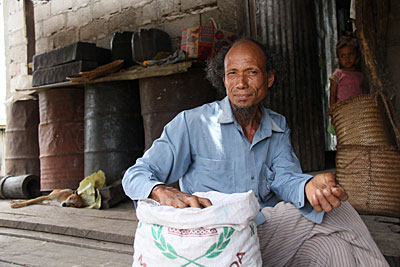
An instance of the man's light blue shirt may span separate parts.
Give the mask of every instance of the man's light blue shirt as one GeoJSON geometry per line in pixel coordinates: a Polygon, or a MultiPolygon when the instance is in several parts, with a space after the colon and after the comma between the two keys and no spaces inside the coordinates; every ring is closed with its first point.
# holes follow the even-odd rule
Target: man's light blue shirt
{"type": "MultiPolygon", "coordinates": [[[[122,181],[125,192],[131,199],[136,200],[148,197],[156,184],[170,184],[179,180],[181,190],[187,193],[214,191],[229,193],[245,192],[253,190],[262,208],[275,205],[280,200],[287,201],[293,203],[305,217],[316,223],[322,223],[324,212],[316,213],[305,198],[305,184],[312,176],[307,174],[303,174],[298,160],[291,145],[290,138],[290,130],[283,116],[261,106],[262,116],[259,128],[256,132],[252,143],[246,138],[241,127],[234,118],[228,98],[179,113],[171,122],[166,125],[162,134],[135,164],[127,170],[122,181]]],[[[254,218],[257,225],[261,224],[266,221],[261,212],[254,218]]]]}

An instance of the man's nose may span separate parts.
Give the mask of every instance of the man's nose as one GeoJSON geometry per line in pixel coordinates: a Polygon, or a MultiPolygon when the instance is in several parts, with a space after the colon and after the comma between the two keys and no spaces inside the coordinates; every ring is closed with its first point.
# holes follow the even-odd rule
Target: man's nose
{"type": "Polygon", "coordinates": [[[246,88],[248,87],[248,83],[246,75],[243,74],[239,74],[237,87],[240,88],[246,88]]]}

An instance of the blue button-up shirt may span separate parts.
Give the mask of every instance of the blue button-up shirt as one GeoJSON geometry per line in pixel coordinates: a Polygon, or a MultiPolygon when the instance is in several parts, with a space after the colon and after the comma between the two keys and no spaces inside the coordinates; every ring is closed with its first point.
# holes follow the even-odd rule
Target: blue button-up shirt
{"type": "MultiPolygon", "coordinates": [[[[217,191],[225,193],[245,192],[253,190],[262,208],[275,205],[279,200],[288,201],[294,204],[305,217],[317,223],[322,221],[324,212],[316,213],[310,204],[306,201],[304,188],[306,183],[312,176],[303,174],[298,160],[293,151],[290,140],[290,131],[283,116],[261,106],[262,116],[259,128],[256,132],[252,143],[247,139],[232,113],[229,100],[226,96],[223,100],[207,104],[194,109],[184,111],[178,114],[171,122],[166,125],[162,134],[135,164],[127,170],[122,181],[125,192],[131,199],[136,200],[148,197],[155,185],[160,184],[170,184],[179,180],[181,190],[191,194],[195,192],[217,191]]],[[[258,225],[264,223],[265,219],[261,212],[256,216],[255,221],[258,225]]]]}

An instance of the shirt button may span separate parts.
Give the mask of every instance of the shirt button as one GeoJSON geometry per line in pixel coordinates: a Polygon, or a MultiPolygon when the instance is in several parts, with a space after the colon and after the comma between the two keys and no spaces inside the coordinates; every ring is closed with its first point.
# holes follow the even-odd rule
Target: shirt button
{"type": "Polygon", "coordinates": [[[251,180],[254,180],[254,176],[251,176],[251,180]]]}

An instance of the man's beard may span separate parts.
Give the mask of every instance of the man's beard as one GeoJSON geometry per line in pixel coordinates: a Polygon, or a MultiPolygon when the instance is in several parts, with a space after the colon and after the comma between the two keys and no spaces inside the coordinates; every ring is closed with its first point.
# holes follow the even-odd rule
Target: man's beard
{"type": "Polygon", "coordinates": [[[256,112],[257,105],[253,105],[248,107],[239,107],[233,104],[232,105],[232,110],[235,117],[238,122],[242,125],[242,124],[246,125],[254,116],[256,112]]]}

